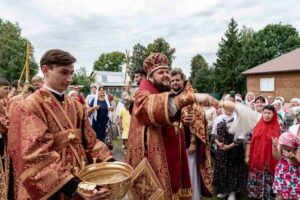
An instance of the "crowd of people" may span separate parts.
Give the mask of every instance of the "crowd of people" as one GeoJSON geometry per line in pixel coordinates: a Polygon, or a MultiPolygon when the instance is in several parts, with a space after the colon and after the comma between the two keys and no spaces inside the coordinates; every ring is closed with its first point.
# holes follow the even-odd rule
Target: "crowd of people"
{"type": "Polygon", "coordinates": [[[98,82],[90,86],[91,93],[85,97],[77,85],[69,89],[76,60],[70,53],[57,49],[46,51],[39,64],[44,77],[34,76],[31,83],[25,83],[22,88],[19,81],[8,82],[5,78],[0,77],[0,154],[0,199],[109,199],[110,191],[106,188],[92,187],[91,192],[86,192],[76,174],[88,164],[99,162],[114,162],[112,139],[121,139],[125,161],[135,169],[139,168],[142,162],[148,173],[139,175],[134,182],[131,196],[137,199],[189,199],[198,200],[202,197],[211,198],[215,193],[218,198],[238,199],[245,197],[252,199],[283,199],[300,200],[300,99],[296,97],[288,101],[281,97],[263,96],[248,92],[244,98],[239,94],[224,94],[220,101],[207,94],[198,93],[187,80],[181,69],[177,68],[170,70],[167,57],[161,53],[152,53],[144,60],[144,69],[136,70],[134,78],[137,87],[132,95],[125,90],[119,99],[106,92],[106,88],[98,82]],[[141,183],[148,187],[140,189],[141,183]]]}

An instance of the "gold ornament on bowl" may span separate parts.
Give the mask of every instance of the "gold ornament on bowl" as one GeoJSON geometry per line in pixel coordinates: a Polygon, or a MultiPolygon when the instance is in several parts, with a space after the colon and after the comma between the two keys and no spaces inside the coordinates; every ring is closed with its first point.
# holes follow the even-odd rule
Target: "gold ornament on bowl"
{"type": "Polygon", "coordinates": [[[125,195],[131,186],[131,179],[133,171],[132,167],[126,163],[120,162],[105,162],[101,163],[92,164],[87,166],[79,172],[78,177],[85,183],[89,184],[93,184],[100,187],[107,187],[110,191],[111,195],[110,198],[111,200],[120,199],[125,196],[125,195]]]}

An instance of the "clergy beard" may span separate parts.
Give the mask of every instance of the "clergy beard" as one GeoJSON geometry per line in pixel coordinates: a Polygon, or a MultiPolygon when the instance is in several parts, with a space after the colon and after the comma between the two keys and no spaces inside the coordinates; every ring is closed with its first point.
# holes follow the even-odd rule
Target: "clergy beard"
{"type": "Polygon", "coordinates": [[[170,90],[170,85],[165,85],[162,83],[158,83],[153,77],[153,82],[152,82],[155,87],[161,92],[171,91],[170,90]]]}

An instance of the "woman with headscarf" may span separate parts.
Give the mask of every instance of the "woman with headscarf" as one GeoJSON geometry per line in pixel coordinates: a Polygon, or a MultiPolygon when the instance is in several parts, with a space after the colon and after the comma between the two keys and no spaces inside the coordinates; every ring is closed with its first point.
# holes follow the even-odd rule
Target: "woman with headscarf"
{"type": "Polygon", "coordinates": [[[270,200],[276,198],[272,190],[272,186],[274,178],[274,173],[277,162],[272,155],[272,139],[276,137],[278,138],[280,134],[280,128],[277,115],[275,108],[271,105],[268,105],[263,108],[262,116],[253,131],[253,134],[248,137],[246,151],[245,161],[248,165],[248,171],[249,169],[247,186],[248,194],[250,198],[270,200]]]}
{"type": "Polygon", "coordinates": [[[255,100],[255,96],[253,92],[248,92],[245,97],[245,104],[248,106],[250,106],[250,103],[255,100]]]}
{"type": "Polygon", "coordinates": [[[300,99],[296,98],[292,98],[290,101],[290,109],[295,107],[299,107],[300,105],[300,99]]]}
{"type": "Polygon", "coordinates": [[[289,127],[289,131],[296,135],[299,135],[300,137],[300,107],[299,109],[295,109],[295,114],[294,125],[293,125],[289,127]]]}
{"type": "Polygon", "coordinates": [[[78,101],[78,97],[79,93],[75,90],[71,90],[68,94],[68,96],[78,101]]]}
{"type": "Polygon", "coordinates": [[[98,89],[96,96],[96,98],[91,101],[90,106],[90,107],[94,108],[90,111],[94,112],[93,116],[93,120],[92,127],[96,133],[98,139],[102,141],[103,142],[105,142],[106,132],[107,127],[109,119],[108,113],[113,110],[111,108],[103,86],[100,86],[98,89]]]}
{"type": "Polygon", "coordinates": [[[218,198],[223,198],[229,195],[229,200],[236,200],[235,194],[245,191],[246,181],[246,167],[243,161],[244,157],[243,141],[244,141],[242,136],[236,136],[236,133],[229,133],[229,130],[233,124],[234,120],[236,120],[237,116],[234,112],[235,107],[235,103],[227,100],[221,102],[219,106],[222,110],[223,114],[217,117],[214,122],[212,130],[211,141],[212,143],[216,144],[217,148],[215,152],[215,160],[214,171],[213,184],[217,194],[218,198]]]}
{"type": "Polygon", "coordinates": [[[283,121],[285,114],[284,109],[283,111],[283,106],[282,102],[278,99],[274,101],[272,105],[274,106],[277,112],[278,116],[282,122],[283,122],[283,121]]]}

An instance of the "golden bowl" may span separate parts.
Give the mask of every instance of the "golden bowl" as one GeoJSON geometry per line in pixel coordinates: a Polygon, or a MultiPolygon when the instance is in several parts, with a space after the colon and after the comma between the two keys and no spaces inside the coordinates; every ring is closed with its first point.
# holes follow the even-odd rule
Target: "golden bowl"
{"type": "Polygon", "coordinates": [[[126,163],[120,162],[104,162],[102,163],[98,163],[87,166],[79,172],[78,177],[84,182],[90,184],[94,184],[98,186],[104,186],[109,188],[111,193],[110,200],[120,199],[125,196],[126,192],[128,191],[131,186],[131,178],[133,171],[132,167],[126,163]]]}

